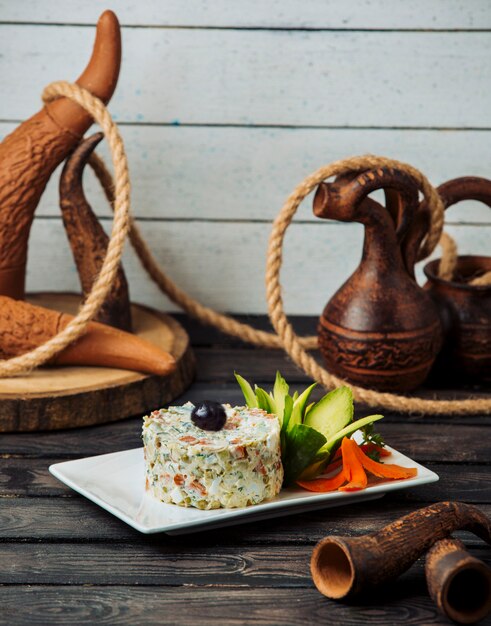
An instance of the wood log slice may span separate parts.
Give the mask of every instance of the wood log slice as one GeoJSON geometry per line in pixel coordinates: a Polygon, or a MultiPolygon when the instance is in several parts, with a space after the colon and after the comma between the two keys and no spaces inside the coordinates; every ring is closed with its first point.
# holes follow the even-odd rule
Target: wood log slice
{"type": "MultiPolygon", "coordinates": [[[[142,414],[165,405],[181,394],[191,384],[195,370],[195,362],[187,333],[178,322],[171,317],[144,306],[132,304],[134,333],[168,351],[173,355],[177,363],[176,371],[165,377],[145,374],[126,370],[97,367],[42,367],[25,376],[0,379],[0,432],[53,430],[71,428],[118,421],[128,417],[142,414]]],[[[80,300],[80,295],[63,293],[41,293],[28,295],[27,300],[35,304],[76,315],[80,300]]]]}

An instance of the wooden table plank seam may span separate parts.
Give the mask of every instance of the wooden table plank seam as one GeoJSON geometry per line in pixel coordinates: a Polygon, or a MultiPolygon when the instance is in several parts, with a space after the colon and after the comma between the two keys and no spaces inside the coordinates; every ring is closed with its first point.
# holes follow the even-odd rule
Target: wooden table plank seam
{"type": "MultiPolygon", "coordinates": [[[[476,505],[491,517],[491,444],[489,416],[431,418],[399,416],[389,413],[380,428],[388,443],[439,473],[441,482],[388,495],[381,500],[306,513],[183,536],[142,535],[54,479],[48,472],[49,464],[141,446],[139,417],[101,427],[27,435],[3,434],[0,438],[0,624],[7,626],[114,624],[133,626],[137,623],[153,624],[229,626],[250,623],[255,625],[308,626],[326,622],[348,626],[376,626],[446,624],[426,593],[422,558],[395,583],[350,606],[328,601],[315,590],[308,569],[313,546],[327,534],[355,536],[373,532],[410,511],[442,499],[462,500],[476,505]]],[[[266,387],[277,368],[292,378],[294,388],[303,388],[308,379],[289,364],[282,354],[226,346],[198,350],[200,378],[176,403],[210,397],[239,404],[241,393],[231,378],[231,367],[266,387]]],[[[474,535],[460,531],[455,533],[475,556],[491,564],[490,548],[474,535]]]]}

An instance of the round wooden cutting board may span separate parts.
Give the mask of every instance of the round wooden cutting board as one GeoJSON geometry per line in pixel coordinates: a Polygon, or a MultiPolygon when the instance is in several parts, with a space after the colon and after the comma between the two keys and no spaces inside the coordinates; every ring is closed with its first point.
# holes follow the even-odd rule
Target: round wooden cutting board
{"type": "MultiPolygon", "coordinates": [[[[195,363],[186,331],[171,317],[141,305],[132,305],[132,312],[134,333],[171,353],[177,361],[177,369],[171,374],[164,377],[111,368],[72,366],[39,368],[27,376],[0,379],[0,432],[48,430],[70,428],[116,421],[135,415],[142,414],[166,404],[181,394],[191,383],[195,370],[195,363]]],[[[27,296],[27,300],[34,304],[73,314],[77,311],[80,300],[80,295],[70,294],[40,293],[27,296]]]]}

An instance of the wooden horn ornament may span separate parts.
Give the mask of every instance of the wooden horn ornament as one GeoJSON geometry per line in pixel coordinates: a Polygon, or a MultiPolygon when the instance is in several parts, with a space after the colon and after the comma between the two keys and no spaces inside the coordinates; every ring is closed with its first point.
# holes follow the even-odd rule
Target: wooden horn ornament
{"type": "MultiPolygon", "coordinates": [[[[77,104],[65,98],[60,98],[49,103],[5,138],[0,145],[0,256],[0,294],[22,299],[24,295],[28,237],[35,209],[52,173],[74,148],[92,123],[92,118],[77,104]]],[[[121,57],[121,41],[119,24],[114,12],[106,11],[99,17],[92,56],[85,70],[76,82],[107,103],[114,92],[119,74],[121,57]]]]}
{"type": "Polygon", "coordinates": [[[457,530],[469,530],[491,545],[491,521],[476,507],[462,503],[452,502],[441,502],[416,511],[393,522],[374,534],[360,537],[345,537],[329,536],[320,541],[314,549],[311,560],[311,573],[317,589],[326,597],[337,600],[349,600],[361,593],[394,579],[404,572],[424,553],[437,542],[457,530]]]}
{"type": "Polygon", "coordinates": [[[468,624],[475,623],[485,618],[491,611],[491,569],[482,561],[470,555],[461,541],[450,537],[436,542],[426,556],[425,572],[429,593],[439,610],[450,619],[461,624],[468,624]]]}
{"type": "MultiPolygon", "coordinates": [[[[100,271],[106,252],[109,239],[86,199],[83,189],[82,182],[84,168],[92,153],[103,137],[103,133],[98,133],[81,142],[66,162],[60,178],[60,205],[64,224],[77,268],[84,297],[90,292],[94,281],[100,271]]],[[[122,266],[120,266],[112,287],[95,320],[131,333],[131,312],[128,285],[122,266]]]]}
{"type": "MultiPolygon", "coordinates": [[[[175,370],[176,364],[172,355],[150,343],[134,335],[97,322],[90,322],[84,335],[59,353],[49,364],[54,365],[81,365],[117,368],[164,376],[175,370]]],[[[23,354],[41,345],[65,328],[74,316],[6,297],[0,295],[0,358],[9,358],[23,354]]]]}

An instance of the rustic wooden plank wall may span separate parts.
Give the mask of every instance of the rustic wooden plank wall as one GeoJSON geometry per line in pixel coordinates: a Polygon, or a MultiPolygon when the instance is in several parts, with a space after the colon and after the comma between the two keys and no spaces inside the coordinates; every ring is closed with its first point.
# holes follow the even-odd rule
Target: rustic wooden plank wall
{"type": "MultiPolygon", "coordinates": [[[[54,79],[74,79],[88,58],[98,15],[106,7],[116,10],[123,26],[124,56],[120,85],[110,108],[126,141],[132,174],[134,212],[160,261],[182,286],[214,307],[235,312],[265,312],[263,275],[269,224],[294,185],[315,168],[339,157],[370,152],[406,160],[425,171],[434,184],[464,173],[490,176],[491,82],[491,10],[488,0],[417,0],[411,3],[385,0],[277,0],[271,1],[199,0],[89,1],[0,0],[0,75],[3,87],[0,102],[0,137],[37,108],[42,87],[54,79]]],[[[361,227],[314,221],[307,201],[286,243],[285,293],[288,310],[296,314],[318,314],[330,294],[357,265],[361,246],[361,227]]],[[[56,175],[50,184],[38,210],[31,241],[28,286],[32,289],[77,289],[77,278],[58,217],[56,175]]],[[[490,252],[491,216],[487,208],[469,202],[449,212],[450,229],[464,252],[490,252]]],[[[150,284],[130,251],[125,259],[134,299],[165,309],[174,309],[150,284]]],[[[88,193],[98,214],[109,227],[109,211],[89,174],[88,193]]]]}

